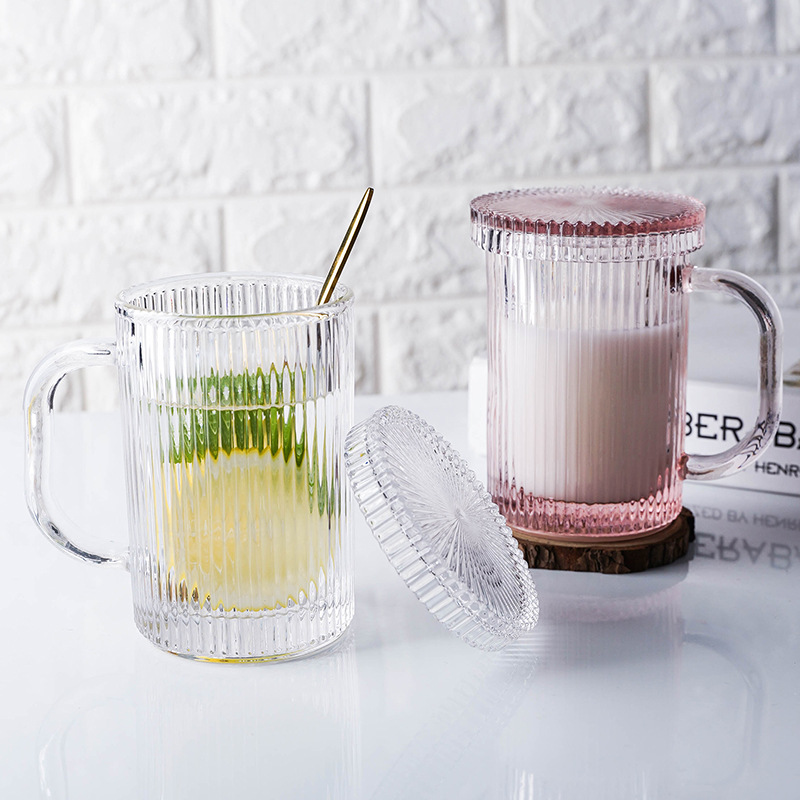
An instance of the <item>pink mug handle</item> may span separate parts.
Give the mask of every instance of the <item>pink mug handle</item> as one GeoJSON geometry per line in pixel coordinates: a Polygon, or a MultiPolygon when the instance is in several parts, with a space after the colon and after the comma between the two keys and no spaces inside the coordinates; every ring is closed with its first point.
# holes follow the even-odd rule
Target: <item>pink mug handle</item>
{"type": "Polygon", "coordinates": [[[685,478],[697,480],[711,480],[728,476],[748,466],[770,443],[776,431],[780,418],[782,398],[781,363],[782,323],[778,307],[763,287],[747,276],[738,272],[688,266],[684,272],[685,291],[711,291],[733,296],[745,304],[753,313],[759,325],[760,353],[759,388],[760,406],[756,423],[735,445],[717,454],[705,455],[688,454],[685,461],[685,478]]]}

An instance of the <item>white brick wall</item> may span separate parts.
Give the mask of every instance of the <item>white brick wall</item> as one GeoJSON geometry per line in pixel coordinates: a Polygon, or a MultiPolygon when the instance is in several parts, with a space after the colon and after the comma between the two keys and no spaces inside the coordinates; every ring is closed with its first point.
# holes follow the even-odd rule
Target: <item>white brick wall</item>
{"type": "MultiPolygon", "coordinates": [[[[681,0],[677,2],[617,2],[606,0],[509,0],[510,10],[509,40],[513,63],[571,62],[647,58],[682,58],[696,55],[757,54],[774,53],[775,31],[772,0],[681,0]]],[[[793,0],[784,4],[788,9],[793,0]]]]}
{"type": "MultiPolygon", "coordinates": [[[[24,378],[47,349],[76,336],[110,336],[113,296],[126,285],[159,276],[196,271],[255,269],[324,273],[365,185],[375,186],[375,200],[345,278],[357,293],[358,390],[396,392],[464,386],[468,358],[483,347],[485,311],[483,256],[469,241],[468,200],[493,189],[560,183],[641,185],[690,192],[708,205],[707,243],[698,262],[757,274],[785,303],[800,304],[800,2],[796,0],[631,0],[440,0],[378,4],[364,0],[0,0],[0,357],[0,412],[18,412],[24,378]]],[[[115,399],[112,370],[99,370],[71,379],[62,399],[67,408],[105,407],[115,399]]]]}

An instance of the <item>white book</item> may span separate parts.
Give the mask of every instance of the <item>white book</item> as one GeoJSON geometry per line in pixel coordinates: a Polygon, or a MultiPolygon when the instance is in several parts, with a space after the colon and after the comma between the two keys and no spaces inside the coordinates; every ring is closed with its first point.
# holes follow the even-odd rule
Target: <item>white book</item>
{"type": "MultiPolygon", "coordinates": [[[[688,453],[708,454],[719,452],[735,444],[752,425],[756,417],[756,390],[752,388],[690,379],[687,386],[686,428],[685,449],[688,453]]],[[[772,443],[753,465],[731,476],[713,482],[720,485],[764,491],[800,495],[800,389],[786,386],[784,390],[783,410],[777,433],[772,443]]]]}

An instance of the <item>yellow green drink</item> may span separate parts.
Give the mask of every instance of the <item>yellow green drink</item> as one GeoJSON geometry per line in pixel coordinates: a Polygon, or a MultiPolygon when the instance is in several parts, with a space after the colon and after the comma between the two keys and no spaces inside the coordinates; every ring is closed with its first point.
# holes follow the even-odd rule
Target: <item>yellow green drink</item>
{"type": "Polygon", "coordinates": [[[202,401],[195,406],[168,406],[169,440],[161,466],[163,492],[154,492],[162,504],[159,548],[163,548],[169,594],[181,600],[214,610],[253,612],[294,607],[315,595],[324,580],[334,548],[328,517],[329,500],[324,479],[326,468],[318,462],[315,400],[297,401],[304,393],[304,377],[300,372],[281,375],[273,371],[209,377],[193,387],[190,395],[202,401]]]}

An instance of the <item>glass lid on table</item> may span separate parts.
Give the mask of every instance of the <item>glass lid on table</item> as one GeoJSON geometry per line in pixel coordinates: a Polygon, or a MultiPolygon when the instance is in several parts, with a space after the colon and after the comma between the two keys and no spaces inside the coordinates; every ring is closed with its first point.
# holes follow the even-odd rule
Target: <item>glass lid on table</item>
{"type": "Polygon", "coordinates": [[[473,646],[488,650],[499,649],[533,628],[538,620],[539,607],[535,587],[517,544],[499,512],[469,466],[434,429],[410,411],[392,406],[381,409],[351,430],[346,440],[345,461],[356,501],[388,559],[414,593],[443,625],[473,646]]]}

